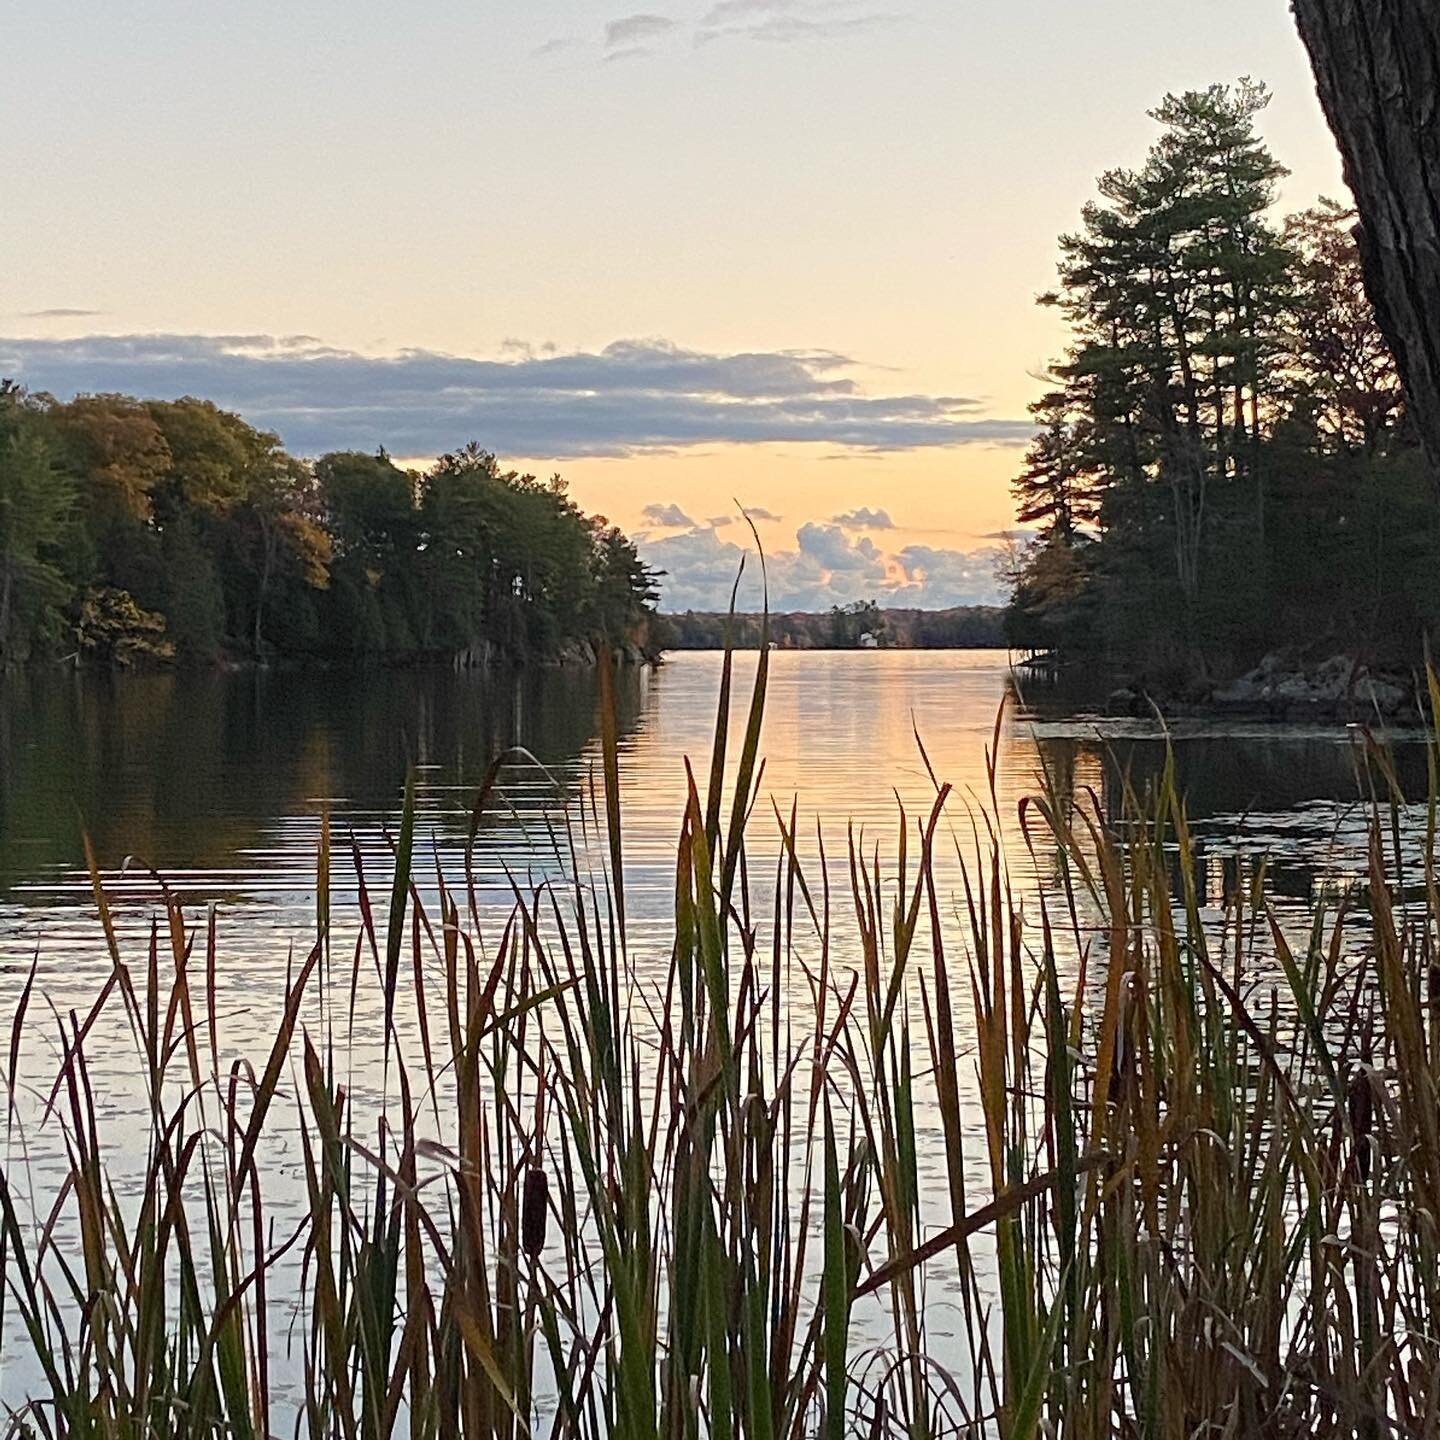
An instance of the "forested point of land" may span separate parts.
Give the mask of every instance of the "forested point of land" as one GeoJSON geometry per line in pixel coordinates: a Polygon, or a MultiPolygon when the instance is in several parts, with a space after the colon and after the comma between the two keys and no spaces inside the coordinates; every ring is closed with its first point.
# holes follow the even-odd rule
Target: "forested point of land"
{"type": "Polygon", "coordinates": [[[648,654],[657,589],[630,540],[602,518],[585,515],[569,497],[563,481],[503,471],[493,455],[471,444],[419,471],[401,468],[384,453],[332,453],[310,463],[287,454],[276,437],[205,400],[145,401],[113,394],[83,395],[65,403],[0,381],[0,667],[49,656],[117,665],[178,660],[453,662],[592,658],[597,642],[648,654]]]}
{"type": "Polygon", "coordinates": [[[1057,309],[1069,325],[1070,343],[1051,369],[1049,390],[1032,408],[1039,429],[1014,486],[1020,520],[1038,526],[1038,537],[1014,556],[1008,630],[1013,644],[1088,663],[1102,658],[1159,693],[1205,693],[1267,656],[1290,652],[1313,660],[1342,655],[1372,669],[1414,667],[1440,612],[1440,507],[1413,410],[1369,296],[1354,212],[1328,200],[1280,221],[1273,211],[1285,170],[1258,133],[1268,91],[1249,81],[1166,98],[1152,114],[1160,132],[1142,166],[1106,172],[1077,229],[1060,240],[1059,284],[1041,303],[1057,309]]]}
{"type": "Polygon", "coordinates": [[[775,648],[801,650],[855,649],[868,644],[891,649],[979,649],[1007,647],[1005,610],[1000,607],[970,606],[939,610],[882,609],[874,601],[861,601],[822,612],[784,612],[765,617],[761,614],[690,611],[657,615],[653,632],[662,648],[680,650],[720,650],[728,643],[738,649],[758,649],[767,623],[769,640],[775,648]]]}

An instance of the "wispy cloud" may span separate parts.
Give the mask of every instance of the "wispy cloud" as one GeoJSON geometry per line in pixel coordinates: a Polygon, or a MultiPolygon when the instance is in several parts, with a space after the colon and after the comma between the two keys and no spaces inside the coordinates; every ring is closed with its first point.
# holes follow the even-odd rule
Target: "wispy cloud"
{"type": "MultiPolygon", "coordinates": [[[[636,59],[657,53],[656,42],[672,35],[688,34],[696,47],[722,41],[749,41],[781,45],[827,40],[902,24],[912,18],[907,11],[877,10],[863,0],[715,0],[696,23],[655,12],[637,12],[616,17],[604,24],[598,58],[608,63],[636,59]]],[[[568,51],[585,43],[573,37],[561,36],[546,41],[531,50],[532,57],[541,58],[568,51]]]]}
{"type": "Polygon", "coordinates": [[[604,43],[608,50],[618,51],[623,47],[637,47],[668,33],[677,27],[678,22],[673,18],[653,13],[634,13],[609,21],[604,27],[604,43]]]}
{"type": "Polygon", "coordinates": [[[724,40],[745,40],[776,44],[790,44],[823,40],[895,26],[911,18],[906,13],[860,9],[836,0],[718,0],[702,19],[695,32],[695,43],[701,45],[724,40]]]}
{"type": "Polygon", "coordinates": [[[801,0],[718,0],[702,18],[700,24],[702,28],[712,28],[723,25],[751,21],[757,16],[766,17],[779,13],[796,9],[801,0]]]}
{"type": "Polygon", "coordinates": [[[886,510],[867,507],[860,507],[832,517],[832,523],[843,528],[881,530],[894,528],[894,522],[886,510]]]}
{"type": "Polygon", "coordinates": [[[613,456],[711,444],[811,443],[876,452],[1024,441],[1034,432],[1029,420],[987,416],[975,400],[951,396],[863,393],[849,373],[855,362],[827,350],[707,353],[656,340],[621,340],[598,352],[534,354],[486,360],[417,349],[379,357],[331,347],[306,337],[166,335],[94,335],[70,338],[0,338],[0,374],[57,394],[116,391],[154,397],[202,394],[275,430],[299,453],[383,445],[396,454],[436,453],[472,438],[503,454],[526,457],[613,456]]]}
{"type": "Polygon", "coordinates": [[[557,36],[549,39],[532,49],[531,54],[533,58],[542,58],[571,51],[580,46],[582,42],[578,38],[569,36],[557,36]]]}
{"type": "Polygon", "coordinates": [[[695,522],[678,504],[657,502],[646,505],[641,513],[648,523],[664,528],[694,528],[695,522]]]}
{"type": "Polygon", "coordinates": [[[94,318],[103,315],[103,311],[95,309],[67,307],[54,307],[23,312],[19,312],[19,318],[30,320],[46,320],[80,318],[94,318]]]}

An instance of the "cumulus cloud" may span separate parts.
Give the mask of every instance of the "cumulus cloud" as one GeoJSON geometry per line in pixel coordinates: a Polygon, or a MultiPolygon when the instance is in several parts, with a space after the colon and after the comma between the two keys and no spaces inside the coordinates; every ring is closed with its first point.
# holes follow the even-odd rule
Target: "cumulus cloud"
{"type": "Polygon", "coordinates": [[[915,544],[904,547],[895,557],[904,579],[892,589],[890,605],[946,606],[999,603],[1003,591],[996,572],[1004,553],[994,546],[970,551],[915,544]]]}
{"type": "Polygon", "coordinates": [[[779,522],[782,517],[766,508],[757,506],[745,506],[743,513],[752,519],[762,521],[779,522]]]}
{"type": "MultiPolygon", "coordinates": [[[[852,539],[838,525],[809,521],[797,530],[795,548],[767,553],[766,564],[771,610],[824,611],[835,605],[871,599],[888,608],[947,608],[959,604],[998,604],[1003,596],[995,575],[998,552],[990,548],[970,552],[912,545],[894,555],[885,554],[867,535],[852,539]]],[[[661,608],[666,611],[726,609],[745,548],[710,528],[696,528],[677,534],[638,542],[643,560],[666,573],[661,583],[661,608]]],[[[739,599],[742,608],[758,608],[761,601],[760,569],[751,553],[739,599]]]]}
{"type": "Polygon", "coordinates": [[[617,51],[625,47],[636,47],[661,36],[676,28],[677,22],[672,18],[652,13],[634,13],[610,21],[605,25],[604,38],[607,49],[617,51]]]}
{"type": "Polygon", "coordinates": [[[0,374],[60,395],[115,391],[165,399],[184,394],[204,395],[279,433],[290,447],[306,455],[339,448],[386,449],[402,456],[436,453],[473,438],[501,454],[526,457],[611,456],[706,444],[811,443],[871,451],[895,451],[970,443],[1022,443],[1034,430],[1029,421],[984,416],[974,399],[922,394],[861,394],[848,358],[825,350],[718,353],[690,350],[659,340],[621,340],[596,353],[508,353],[501,359],[481,359],[416,349],[378,357],[327,346],[311,337],[151,335],[0,339],[0,374]]]}
{"type": "Polygon", "coordinates": [[[865,529],[878,530],[895,528],[894,523],[887,510],[859,507],[833,517],[832,523],[847,529],[865,529]]]}
{"type": "Polygon", "coordinates": [[[885,572],[884,558],[868,536],[852,542],[840,526],[807,521],[795,534],[800,553],[828,570],[850,573],[859,572],[876,581],[883,579],[885,572]]]}
{"type": "Polygon", "coordinates": [[[664,503],[657,502],[646,505],[641,513],[648,523],[664,528],[693,528],[695,523],[678,504],[664,503]]]}

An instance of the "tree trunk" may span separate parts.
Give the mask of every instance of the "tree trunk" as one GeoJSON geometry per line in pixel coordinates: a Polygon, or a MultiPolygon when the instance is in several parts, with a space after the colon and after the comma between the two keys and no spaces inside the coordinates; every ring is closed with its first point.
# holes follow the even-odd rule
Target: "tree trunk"
{"type": "Polygon", "coordinates": [[[1395,355],[1436,484],[1440,487],[1440,7],[1435,0],[1293,0],[1297,24],[1312,61],[1322,104],[1341,148],[1345,169],[1361,218],[1359,236],[1368,292],[1395,355]]]}

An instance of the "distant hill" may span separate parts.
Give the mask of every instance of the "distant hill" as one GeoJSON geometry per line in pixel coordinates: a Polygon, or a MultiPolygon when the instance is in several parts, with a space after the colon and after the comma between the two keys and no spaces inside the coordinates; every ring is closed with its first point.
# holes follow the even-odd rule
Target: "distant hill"
{"type": "MultiPolygon", "coordinates": [[[[1006,648],[1003,608],[990,606],[967,606],[940,610],[886,609],[864,602],[819,613],[793,612],[770,615],[770,641],[779,649],[855,649],[859,648],[924,649],[1006,648]]],[[[727,617],[723,612],[690,611],[656,616],[652,631],[656,647],[664,650],[707,650],[724,648],[727,617]]],[[[762,622],[760,614],[747,613],[734,616],[734,644],[737,649],[758,649],[762,622]]]]}

